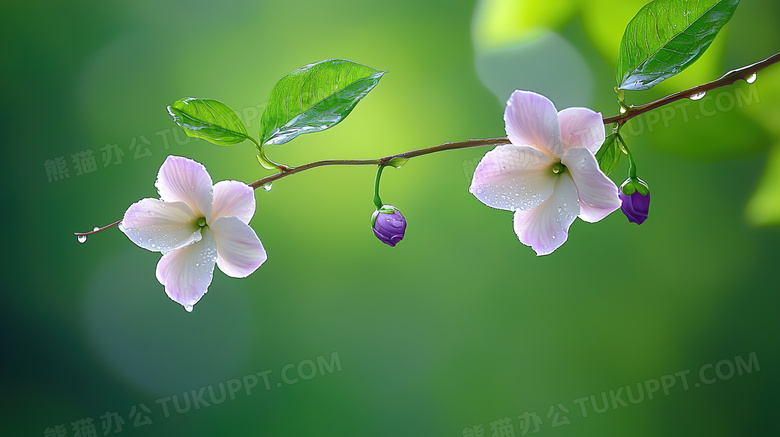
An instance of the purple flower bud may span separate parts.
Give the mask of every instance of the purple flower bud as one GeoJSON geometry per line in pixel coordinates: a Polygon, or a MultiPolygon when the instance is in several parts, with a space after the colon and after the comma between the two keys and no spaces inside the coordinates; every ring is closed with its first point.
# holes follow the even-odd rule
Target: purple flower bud
{"type": "Polygon", "coordinates": [[[621,209],[630,222],[640,225],[647,219],[649,213],[650,195],[649,188],[645,182],[640,179],[632,180],[628,178],[621,186],[619,190],[619,196],[622,203],[621,209]],[[646,193],[643,196],[642,192],[646,193]]]}
{"type": "Polygon", "coordinates": [[[393,247],[403,239],[407,224],[405,219],[400,212],[394,207],[390,205],[385,205],[373,213],[371,221],[374,233],[378,239],[389,246],[393,247]]]}

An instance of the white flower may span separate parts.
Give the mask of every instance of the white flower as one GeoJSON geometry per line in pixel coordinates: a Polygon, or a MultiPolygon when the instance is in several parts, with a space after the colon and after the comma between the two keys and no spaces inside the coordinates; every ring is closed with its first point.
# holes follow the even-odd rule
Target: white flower
{"type": "Polygon", "coordinates": [[[605,140],[605,131],[601,114],[586,108],[568,108],[558,112],[552,102],[544,96],[531,92],[517,90],[509,98],[504,116],[507,136],[512,144],[497,147],[485,155],[475,170],[469,191],[485,204],[493,208],[514,211],[514,229],[521,242],[532,247],[538,255],[550,254],[566,241],[569,228],[577,216],[587,222],[597,222],[621,206],[616,185],[600,170],[594,155],[605,140]]]}
{"type": "Polygon", "coordinates": [[[119,226],[129,239],[139,246],[148,250],[163,253],[156,270],[156,275],[169,297],[191,311],[193,306],[206,292],[212,280],[215,263],[228,276],[242,278],[254,272],[267,258],[264,248],[254,231],[248,224],[255,211],[254,189],[239,181],[222,181],[212,186],[212,179],[203,165],[187,158],[170,155],[161,166],[155,185],[161,199],[146,198],[130,206],[119,226]]]}

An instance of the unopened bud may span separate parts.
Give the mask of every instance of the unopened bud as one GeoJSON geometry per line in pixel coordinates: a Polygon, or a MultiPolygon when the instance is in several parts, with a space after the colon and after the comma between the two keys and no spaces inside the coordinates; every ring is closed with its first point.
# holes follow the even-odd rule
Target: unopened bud
{"type": "Polygon", "coordinates": [[[622,203],[621,210],[631,223],[642,224],[648,218],[650,199],[650,194],[648,185],[642,179],[628,179],[623,183],[619,189],[619,196],[622,203]]]}
{"type": "Polygon", "coordinates": [[[378,239],[389,246],[393,247],[403,239],[407,224],[405,219],[401,213],[394,207],[390,205],[384,205],[379,209],[374,212],[371,219],[372,227],[374,233],[378,239]]]}

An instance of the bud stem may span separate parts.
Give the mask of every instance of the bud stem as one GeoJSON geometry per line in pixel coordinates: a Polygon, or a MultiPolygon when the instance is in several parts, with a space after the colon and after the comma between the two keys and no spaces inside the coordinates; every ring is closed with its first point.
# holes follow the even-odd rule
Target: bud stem
{"type": "Polygon", "coordinates": [[[629,160],[629,178],[633,181],[637,180],[637,167],[630,149],[626,144],[620,135],[621,134],[617,134],[617,139],[621,144],[627,155],[629,160]]]}
{"type": "Polygon", "coordinates": [[[382,173],[385,166],[384,164],[378,165],[377,173],[375,178],[374,191],[373,202],[377,210],[378,210],[384,205],[381,199],[379,194],[380,182],[382,173]]]}

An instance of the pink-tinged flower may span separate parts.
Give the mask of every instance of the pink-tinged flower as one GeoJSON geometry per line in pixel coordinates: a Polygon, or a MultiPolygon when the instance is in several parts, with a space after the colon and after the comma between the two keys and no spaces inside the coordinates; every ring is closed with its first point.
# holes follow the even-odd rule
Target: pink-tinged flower
{"type": "Polygon", "coordinates": [[[160,199],[146,198],[130,206],[119,226],[129,239],[142,248],[163,254],[157,266],[156,275],[169,297],[191,311],[193,306],[206,292],[212,280],[215,263],[225,275],[237,278],[243,278],[254,272],[267,258],[263,245],[252,228],[248,224],[255,211],[254,189],[241,182],[228,180],[212,185],[211,177],[203,165],[187,158],[170,155],[162,165],[155,183],[160,199]]]}
{"type": "Polygon", "coordinates": [[[586,108],[568,108],[558,112],[552,102],[544,96],[531,92],[517,90],[509,98],[504,116],[507,136],[512,144],[497,147],[485,155],[475,170],[470,190],[480,201],[493,208],[514,211],[514,230],[522,243],[532,247],[538,255],[545,255],[554,251],[566,241],[569,228],[577,216],[587,222],[598,222],[621,206],[616,185],[600,170],[594,155],[606,138],[601,114],[586,108]]]}

